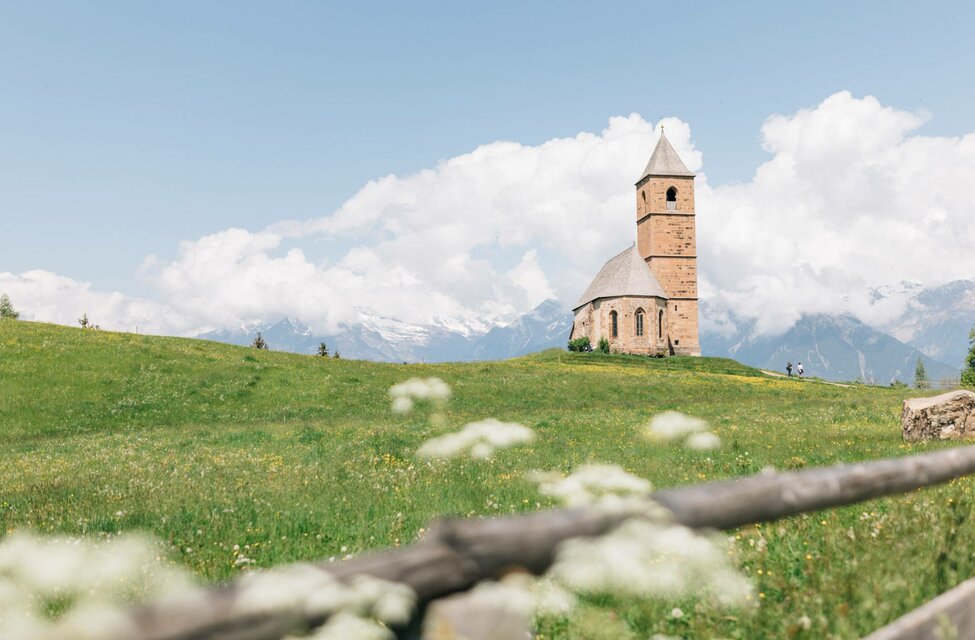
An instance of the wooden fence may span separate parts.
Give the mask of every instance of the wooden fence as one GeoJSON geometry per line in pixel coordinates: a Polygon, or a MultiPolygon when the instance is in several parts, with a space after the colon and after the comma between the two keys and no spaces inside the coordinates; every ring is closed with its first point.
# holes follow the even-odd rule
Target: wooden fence
{"type": "MultiPolygon", "coordinates": [[[[363,556],[337,564],[321,564],[320,569],[343,581],[362,574],[409,586],[417,593],[420,615],[433,602],[469,589],[481,581],[497,578],[514,567],[540,575],[553,563],[556,546],[572,537],[604,535],[635,514],[624,509],[613,512],[593,507],[549,510],[505,518],[444,520],[433,524],[427,537],[413,545],[363,556]]],[[[975,473],[975,445],[894,459],[791,472],[763,473],[750,477],[658,491],[649,497],[669,511],[672,522],[693,528],[724,529],[772,520],[814,510],[850,504],[882,496],[907,492],[975,473]]],[[[241,591],[239,582],[206,589],[203,596],[155,603],[130,613],[131,626],[139,640],[194,640],[208,638],[226,640],[278,640],[296,629],[312,628],[325,622],[323,615],[305,618],[295,613],[243,613],[235,604],[241,591]]],[[[872,640],[901,640],[935,637],[936,630],[950,624],[957,632],[956,638],[975,638],[975,580],[969,580],[888,626],[868,636],[872,640]]],[[[415,619],[410,628],[393,630],[402,638],[416,637],[418,627],[415,619]]]]}

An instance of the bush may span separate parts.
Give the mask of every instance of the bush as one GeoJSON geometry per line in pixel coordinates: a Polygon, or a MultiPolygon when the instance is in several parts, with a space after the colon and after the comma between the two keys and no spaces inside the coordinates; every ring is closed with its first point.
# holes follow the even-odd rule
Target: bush
{"type": "Polygon", "coordinates": [[[599,341],[598,346],[598,350],[606,354],[610,353],[610,347],[608,339],[602,336],[599,341]]]}
{"type": "Polygon", "coordinates": [[[0,318],[6,318],[15,319],[19,318],[19,313],[14,308],[8,295],[5,293],[0,296],[0,318]]]}
{"type": "Polygon", "coordinates": [[[569,341],[567,347],[569,351],[576,352],[586,352],[592,350],[590,341],[587,335],[569,341]]]}

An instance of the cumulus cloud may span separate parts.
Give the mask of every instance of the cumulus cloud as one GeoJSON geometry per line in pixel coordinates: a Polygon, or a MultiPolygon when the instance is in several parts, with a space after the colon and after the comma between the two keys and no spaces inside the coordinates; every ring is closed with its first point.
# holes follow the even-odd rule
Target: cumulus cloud
{"type": "MultiPolygon", "coordinates": [[[[234,326],[269,317],[294,316],[324,332],[356,319],[362,311],[423,324],[450,317],[493,325],[529,310],[547,298],[574,299],[602,262],[635,239],[632,187],[660,132],[639,116],[614,117],[600,134],[584,133],[530,147],[510,142],[494,142],[410,176],[389,176],[370,182],[331,215],[316,219],[281,221],[257,232],[234,228],[181,244],[177,257],[167,263],[154,259],[145,270],[148,277],[173,307],[212,326],[234,326]],[[346,253],[334,261],[315,262],[296,244],[305,246],[323,238],[345,244],[346,253]]],[[[693,170],[701,166],[701,154],[692,147],[689,126],[675,119],[665,119],[668,135],[693,170]]]]}
{"type": "Polygon", "coordinates": [[[871,324],[881,324],[902,312],[904,301],[892,298],[877,302],[869,289],[907,280],[929,285],[975,276],[971,247],[975,245],[975,180],[975,133],[957,138],[910,135],[925,123],[928,114],[904,112],[881,104],[875,97],[856,98],[848,92],[839,92],[813,108],[768,118],[762,129],[762,146],[772,155],[745,184],[700,188],[697,197],[702,296],[719,310],[712,324],[720,330],[723,320],[720,309],[758,320],[757,331],[769,334],[787,329],[805,312],[850,313],[871,324]]]}
{"type": "Polygon", "coordinates": [[[17,274],[0,271],[0,293],[8,293],[14,305],[21,313],[22,319],[71,325],[76,323],[83,314],[87,314],[91,322],[107,329],[134,331],[145,333],[165,334],[182,333],[192,329],[192,321],[165,305],[146,299],[130,297],[120,292],[105,292],[94,289],[91,283],[82,282],[44,270],[32,270],[17,274]]]}
{"type": "Polygon", "coordinates": [[[908,280],[930,285],[974,275],[970,249],[975,243],[975,133],[953,138],[918,135],[929,116],[882,105],[877,99],[840,92],[811,108],[768,118],[761,130],[762,147],[771,155],[744,184],[709,185],[688,124],[668,117],[652,125],[637,114],[611,118],[603,131],[550,140],[535,146],[506,142],[490,143],[411,175],[383,177],[369,182],[331,214],[313,219],[280,221],[262,230],[229,229],[180,244],[175,256],[147,258],[142,274],[158,290],[161,303],[94,291],[90,285],[45,272],[2,275],[1,282],[28,317],[70,323],[85,310],[108,326],[132,328],[138,319],[166,316],[165,332],[227,327],[290,316],[328,332],[366,312],[417,323],[457,318],[486,325],[502,322],[554,296],[570,307],[603,262],[635,240],[634,185],[662,127],[689,168],[697,173],[698,242],[701,297],[709,303],[703,326],[732,332],[735,318],[757,319],[758,332],[785,331],[803,312],[850,313],[878,325],[899,313],[904,302],[893,297],[877,302],[869,288],[908,280]],[[327,259],[314,257],[322,242],[342,250],[327,259]]]}

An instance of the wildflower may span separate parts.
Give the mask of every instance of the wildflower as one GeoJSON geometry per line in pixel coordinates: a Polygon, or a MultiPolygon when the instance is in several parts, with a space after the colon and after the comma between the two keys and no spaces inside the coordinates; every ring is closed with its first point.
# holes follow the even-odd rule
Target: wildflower
{"type": "MultiPolygon", "coordinates": [[[[375,621],[364,619],[353,614],[343,612],[331,617],[326,624],[319,628],[309,636],[301,636],[302,640],[391,640],[395,637],[389,629],[375,621]]],[[[288,636],[285,640],[299,640],[294,636],[288,636]]]]}
{"type": "Polygon", "coordinates": [[[548,575],[573,590],[585,593],[610,593],[666,599],[680,598],[692,595],[706,595],[720,605],[732,606],[742,604],[751,593],[751,585],[732,565],[726,552],[712,539],[681,526],[665,526],[638,519],[630,519],[611,533],[599,538],[569,540],[559,547],[555,562],[548,575]]]}
{"type": "Polygon", "coordinates": [[[413,401],[408,397],[400,396],[394,398],[392,404],[392,410],[394,413],[405,414],[412,410],[413,406],[413,401]]]}
{"type": "Polygon", "coordinates": [[[451,394],[451,389],[443,380],[433,377],[424,379],[418,378],[412,378],[406,381],[396,384],[389,389],[389,394],[392,399],[403,397],[401,398],[424,400],[432,400],[443,401],[448,399],[451,394]]]}
{"type": "Polygon", "coordinates": [[[418,449],[417,454],[424,458],[449,458],[468,453],[473,457],[483,459],[491,457],[497,449],[504,448],[531,441],[534,437],[534,432],[522,425],[515,423],[504,423],[491,418],[466,425],[459,431],[428,440],[418,449]]]}
{"type": "Polygon", "coordinates": [[[654,417],[647,428],[646,434],[650,439],[663,441],[667,442],[684,438],[694,433],[706,431],[708,426],[704,420],[691,417],[676,411],[667,411],[654,417]]]}
{"type": "Polygon", "coordinates": [[[645,496],[653,488],[649,481],[631,474],[617,466],[604,464],[592,464],[580,467],[567,477],[563,477],[556,473],[549,473],[537,471],[529,474],[528,478],[539,485],[539,491],[543,494],[560,500],[567,506],[575,506],[594,502],[605,496],[645,496]]]}
{"type": "Polygon", "coordinates": [[[677,619],[681,619],[684,615],[684,613],[680,608],[676,607],[672,609],[670,614],[672,618],[677,619]]]}
{"type": "Polygon", "coordinates": [[[712,450],[721,447],[721,441],[718,436],[710,432],[701,432],[692,434],[686,439],[685,444],[688,448],[695,450],[712,450]]]}

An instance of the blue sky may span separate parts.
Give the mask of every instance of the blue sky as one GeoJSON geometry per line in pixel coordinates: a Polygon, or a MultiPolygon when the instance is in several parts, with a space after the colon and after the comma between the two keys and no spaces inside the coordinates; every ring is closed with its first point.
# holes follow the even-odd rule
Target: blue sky
{"type": "MultiPolygon", "coordinates": [[[[747,183],[770,154],[762,148],[762,125],[772,114],[794,114],[844,90],[905,112],[930,114],[913,134],[961,137],[972,131],[975,79],[974,9],[972,3],[871,3],[591,3],[311,3],[195,2],[89,3],[0,3],[0,216],[5,230],[0,272],[52,271],[101,290],[159,299],[159,290],[138,269],[148,255],[174,260],[180,243],[235,227],[257,231],[282,220],[329,216],[371,180],[387,175],[406,176],[499,140],[529,145],[604,130],[610,117],[638,113],[651,124],[670,116],[688,124],[711,186],[747,183]]],[[[304,242],[301,249],[312,262],[340,259],[359,240],[322,235],[304,242]]]]}

